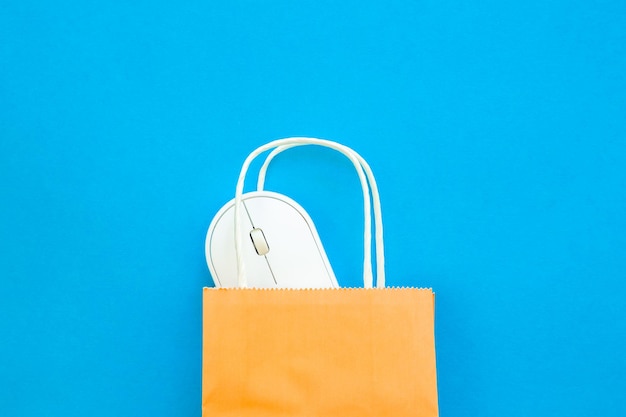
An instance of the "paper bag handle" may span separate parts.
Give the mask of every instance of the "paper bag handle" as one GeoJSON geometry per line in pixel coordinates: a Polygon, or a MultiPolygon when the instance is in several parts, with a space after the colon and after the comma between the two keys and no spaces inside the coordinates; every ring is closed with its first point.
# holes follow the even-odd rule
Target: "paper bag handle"
{"type": "MultiPolygon", "coordinates": [[[[367,180],[363,171],[363,167],[352,149],[347,148],[343,150],[335,149],[351,160],[356,170],[360,180],[363,195],[364,217],[364,222],[363,277],[364,287],[372,288],[373,282],[371,252],[372,241],[371,234],[371,206],[369,188],[367,180]]],[[[277,147],[268,155],[259,172],[257,183],[257,191],[263,191],[267,168],[275,156],[286,150],[294,147],[310,145],[316,145],[307,142],[293,145],[285,145],[277,147]]]]}
{"type": "MultiPolygon", "coordinates": [[[[374,212],[376,259],[376,283],[377,287],[385,287],[384,250],[382,216],[381,207],[377,184],[373,173],[368,163],[355,151],[343,145],[345,149],[338,151],[347,156],[344,150],[351,154],[357,159],[359,164],[354,166],[358,172],[364,169],[367,175],[367,180],[371,189],[374,202],[374,212]]],[[[367,282],[373,282],[371,262],[371,221],[369,196],[367,192],[368,185],[364,178],[360,175],[364,198],[364,214],[365,218],[364,227],[364,283],[367,288],[367,282]]],[[[314,143],[299,143],[301,144],[286,145],[280,146],[274,149],[266,158],[259,172],[257,182],[257,191],[263,191],[267,170],[272,160],[279,154],[288,149],[300,146],[315,145],[314,143]]]]}
{"type": "Polygon", "coordinates": [[[377,287],[384,287],[385,283],[384,272],[384,253],[382,223],[382,217],[378,190],[372,170],[364,159],[357,153],[348,147],[332,141],[313,138],[295,137],[275,140],[254,150],[245,160],[241,169],[236,188],[234,213],[235,217],[235,249],[237,257],[238,277],[238,287],[247,287],[247,282],[241,248],[242,243],[240,234],[241,226],[241,220],[240,216],[245,178],[250,164],[257,156],[266,151],[275,148],[273,153],[268,157],[260,174],[260,185],[264,181],[265,173],[271,159],[279,153],[293,146],[310,145],[316,145],[334,149],[342,153],[350,159],[357,169],[363,190],[365,218],[364,247],[364,284],[365,288],[371,288],[373,284],[371,261],[371,223],[369,190],[367,186],[367,181],[363,173],[365,167],[372,192],[374,202],[376,237],[377,281],[377,287]]]}

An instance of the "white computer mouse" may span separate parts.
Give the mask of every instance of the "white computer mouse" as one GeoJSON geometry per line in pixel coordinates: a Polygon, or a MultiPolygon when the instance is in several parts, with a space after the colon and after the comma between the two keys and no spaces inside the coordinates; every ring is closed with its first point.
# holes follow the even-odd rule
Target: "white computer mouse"
{"type": "MultiPolygon", "coordinates": [[[[301,206],[289,197],[274,192],[257,191],[244,194],[242,208],[242,254],[245,266],[248,287],[255,288],[337,288],[338,284],[316,229],[310,217],[301,206]]],[[[234,198],[220,209],[210,224],[205,241],[205,250],[206,260],[216,287],[237,287],[237,266],[234,237],[234,198]]]]}

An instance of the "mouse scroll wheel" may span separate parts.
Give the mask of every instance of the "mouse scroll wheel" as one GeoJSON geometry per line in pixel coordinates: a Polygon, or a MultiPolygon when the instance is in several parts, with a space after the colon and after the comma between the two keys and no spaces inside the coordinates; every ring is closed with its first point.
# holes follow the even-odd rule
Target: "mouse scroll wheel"
{"type": "Polygon", "coordinates": [[[269,246],[266,240],[262,229],[258,228],[254,228],[250,233],[250,237],[252,241],[256,251],[258,255],[262,256],[266,255],[269,251],[269,246]]]}

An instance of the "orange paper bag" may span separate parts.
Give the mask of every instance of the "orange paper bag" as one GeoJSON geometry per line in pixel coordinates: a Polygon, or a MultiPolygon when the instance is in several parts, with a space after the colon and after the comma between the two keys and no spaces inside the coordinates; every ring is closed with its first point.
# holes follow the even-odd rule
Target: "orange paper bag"
{"type": "Polygon", "coordinates": [[[203,364],[203,416],[256,417],[350,417],[355,416],[432,417],[438,415],[433,320],[433,292],[423,289],[327,289],[305,290],[223,289],[205,288],[203,296],[204,307],[203,364]]]}
{"type": "MultiPolygon", "coordinates": [[[[370,238],[366,221],[364,288],[271,289],[247,288],[242,257],[238,257],[239,288],[203,288],[202,416],[210,417],[438,417],[434,327],[434,293],[429,289],[403,288],[384,288],[384,261],[380,207],[375,181],[369,167],[357,153],[340,145],[339,150],[359,161],[359,167],[365,168],[373,196],[376,224],[377,288],[372,288],[371,261],[367,251],[370,238]]],[[[250,160],[259,153],[276,146],[297,145],[302,142],[287,139],[273,142],[251,153],[250,160]]],[[[243,178],[250,161],[246,160],[237,189],[236,201],[241,198],[243,178]]],[[[308,139],[311,143],[328,146],[327,141],[308,139]]],[[[369,193],[366,205],[366,220],[369,213],[369,193]]],[[[236,241],[238,254],[241,249],[240,238],[236,241]]],[[[236,237],[241,235],[236,225],[236,237]]]]}

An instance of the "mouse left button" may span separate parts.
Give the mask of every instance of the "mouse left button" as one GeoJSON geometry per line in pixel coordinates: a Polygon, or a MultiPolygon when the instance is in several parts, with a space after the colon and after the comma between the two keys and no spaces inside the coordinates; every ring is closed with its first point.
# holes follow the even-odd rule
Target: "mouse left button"
{"type": "MultiPolygon", "coordinates": [[[[213,221],[206,236],[205,249],[206,259],[216,286],[230,288],[238,286],[238,263],[235,248],[234,221],[234,211],[232,202],[223,207],[213,221]]],[[[271,288],[277,286],[265,257],[258,255],[249,234],[254,228],[248,216],[241,216],[241,227],[240,236],[242,244],[241,249],[241,255],[245,264],[248,287],[253,288],[271,288]]]]}

